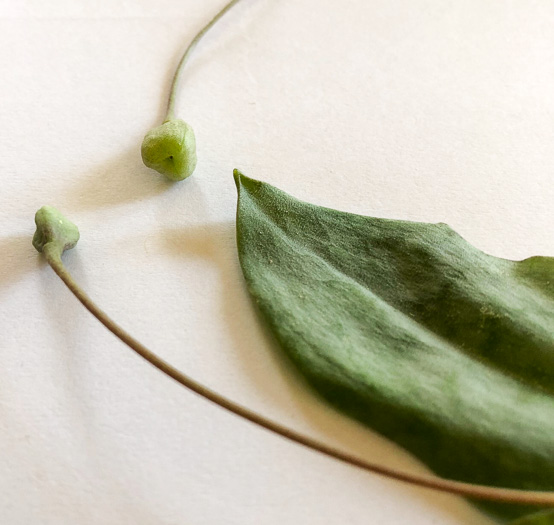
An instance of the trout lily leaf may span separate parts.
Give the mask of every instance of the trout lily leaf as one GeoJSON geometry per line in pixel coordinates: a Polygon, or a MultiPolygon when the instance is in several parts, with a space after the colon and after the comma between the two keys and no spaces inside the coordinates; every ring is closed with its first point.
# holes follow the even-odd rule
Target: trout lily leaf
{"type": "MultiPolygon", "coordinates": [[[[267,184],[249,178],[235,170],[238,191],[237,234],[239,257],[248,288],[278,342],[312,388],[336,407],[410,451],[440,476],[473,483],[533,490],[554,490],[554,258],[536,257],[516,262],[489,256],[468,243],[445,224],[431,224],[375,218],[346,213],[302,202],[267,184]]],[[[485,510],[505,520],[515,519],[535,509],[512,505],[482,504],[485,510]]]]}

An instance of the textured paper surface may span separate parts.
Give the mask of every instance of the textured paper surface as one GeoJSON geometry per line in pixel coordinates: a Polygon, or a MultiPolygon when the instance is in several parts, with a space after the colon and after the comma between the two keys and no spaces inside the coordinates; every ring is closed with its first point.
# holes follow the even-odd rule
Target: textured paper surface
{"type": "Polygon", "coordinates": [[[311,202],[366,215],[448,223],[477,247],[497,256],[519,259],[535,254],[554,255],[554,64],[554,2],[452,1],[307,1],[246,0],[227,15],[198,48],[185,74],[178,101],[179,115],[195,127],[199,164],[192,179],[172,185],[141,165],[139,149],[143,133],[161,121],[172,71],[185,45],[223,3],[214,0],[198,2],[23,0],[0,3],[0,145],[1,208],[0,261],[0,358],[0,515],[9,524],[311,524],[352,524],[469,525],[488,521],[460,499],[416,489],[360,472],[297,447],[241,421],[178,387],[132,354],[83,310],[31,247],[34,213],[43,203],[57,206],[81,227],[81,242],[65,261],[90,295],[126,329],[179,368],[240,402],[321,439],[376,461],[421,472],[425,469],[394,446],[330,409],[306,390],[273,345],[253,312],[238,266],[234,235],[235,195],[233,167],[311,202]]]}

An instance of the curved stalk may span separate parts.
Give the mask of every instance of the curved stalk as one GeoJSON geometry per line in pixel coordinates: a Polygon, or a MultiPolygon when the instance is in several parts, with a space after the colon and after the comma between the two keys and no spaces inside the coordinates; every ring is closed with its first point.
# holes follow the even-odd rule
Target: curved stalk
{"type": "Polygon", "coordinates": [[[232,0],[227,3],[193,39],[187,47],[178,64],[172,80],[168,102],[166,116],[163,122],[166,122],[175,118],[174,109],[177,89],[181,76],[183,70],[192,52],[196,46],[203,37],[220,18],[236,4],[241,0],[232,0]]]}
{"type": "Polygon", "coordinates": [[[48,243],[42,248],[48,263],[79,301],[112,333],[148,362],[186,388],[217,405],[255,424],[296,443],[351,465],[376,474],[421,487],[477,499],[510,503],[549,506],[554,506],[554,492],[531,491],[485,486],[445,479],[437,476],[412,474],[367,461],[316,440],[271,420],[231,400],[201,384],[178,370],[155,354],[118,325],[104,312],[100,309],[75,281],[61,260],[61,247],[53,243],[48,243]]]}

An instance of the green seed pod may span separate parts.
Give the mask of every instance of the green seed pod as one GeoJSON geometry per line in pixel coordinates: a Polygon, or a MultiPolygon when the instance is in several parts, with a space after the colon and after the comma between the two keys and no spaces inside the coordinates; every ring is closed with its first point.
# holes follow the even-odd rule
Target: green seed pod
{"type": "Polygon", "coordinates": [[[146,166],[155,170],[174,181],[182,180],[190,176],[195,169],[197,160],[195,136],[193,130],[187,123],[180,119],[172,119],[149,131],[144,138],[141,148],[141,153],[143,161],[146,166]]]}
{"type": "Polygon", "coordinates": [[[67,219],[56,209],[50,206],[44,206],[35,213],[36,231],[33,238],[32,244],[39,252],[48,251],[59,257],[65,250],[73,248],[78,241],[80,236],[77,226],[67,219]]]}

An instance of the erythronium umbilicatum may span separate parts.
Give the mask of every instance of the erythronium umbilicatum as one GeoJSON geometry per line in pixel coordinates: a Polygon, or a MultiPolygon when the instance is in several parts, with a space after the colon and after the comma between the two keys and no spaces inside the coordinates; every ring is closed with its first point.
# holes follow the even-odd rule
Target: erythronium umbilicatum
{"type": "Polygon", "coordinates": [[[359,458],[290,429],[232,401],[183,374],[131,336],[98,307],[76,283],[62,261],[62,252],[75,246],[80,236],[77,227],[52,207],[41,208],[36,215],[37,231],[32,243],[84,306],[107,328],[143,358],[183,386],[235,414],[295,442],[355,466],[416,485],[499,503],[486,503],[486,509],[504,520],[516,517],[512,525],[553,525],[553,511],[525,513],[542,505],[554,506],[552,451],[553,404],[552,371],[552,258],[538,257],[519,262],[496,259],[473,248],[446,226],[386,220],[359,216],[303,203],[268,185],[234,172],[239,194],[237,225],[239,255],[248,286],[279,341],[315,388],[338,407],[401,444],[448,479],[411,474],[359,458]],[[518,507],[514,503],[525,503],[534,507],[518,507]],[[518,359],[524,349],[528,359],[518,359]]]}
{"type": "Polygon", "coordinates": [[[176,97],[182,72],[197,44],[216,23],[220,19],[241,0],[231,0],[201,29],[187,47],[178,64],[172,81],[165,118],[162,124],[152,129],[145,135],[141,147],[142,160],[146,166],[155,170],[174,181],[179,181],[191,176],[195,169],[197,161],[196,150],[196,138],[192,127],[182,119],[176,118],[175,113],[176,97]]]}
{"type": "MultiPolygon", "coordinates": [[[[554,492],[541,490],[523,490],[516,475],[514,479],[517,488],[505,488],[446,479],[433,476],[412,474],[363,459],[333,447],[293,430],[228,399],[184,374],[155,354],[118,325],[92,301],[73,278],[62,261],[62,252],[75,246],[79,238],[79,232],[76,226],[52,207],[43,207],[36,214],[37,231],[32,242],[38,251],[43,252],[49,264],[77,298],[101,323],[139,355],[168,376],[195,393],[237,415],[292,441],[362,469],[416,485],[488,501],[554,506],[554,492]]],[[[267,291],[271,294],[272,282],[271,278],[259,288],[255,274],[271,276],[263,268],[264,264],[276,264],[283,265],[285,274],[296,266],[295,258],[282,257],[286,252],[274,253],[275,259],[263,260],[264,246],[271,246],[272,242],[267,240],[259,244],[261,250],[245,248],[245,244],[254,240],[267,227],[265,218],[260,220],[259,215],[271,210],[277,211],[277,215],[287,216],[297,223],[300,217],[293,212],[295,207],[289,205],[295,203],[308,210],[318,208],[294,200],[270,186],[248,179],[236,172],[235,176],[239,190],[239,209],[237,229],[239,240],[239,250],[247,279],[252,285],[251,291],[256,295],[258,289],[266,291],[260,294],[262,309],[270,312],[270,320],[276,316],[271,311],[271,300],[265,305],[263,297],[267,291]],[[253,236],[249,233],[252,227],[261,228],[253,236]],[[253,257],[249,263],[249,257],[253,257]]],[[[388,428],[405,429],[411,433],[418,425],[418,421],[413,419],[403,405],[404,401],[400,395],[398,406],[391,413],[388,428]]],[[[335,403],[340,399],[335,393],[333,389],[343,384],[356,383],[359,373],[366,377],[371,377],[364,370],[358,371],[351,377],[349,367],[345,366],[342,370],[338,366],[333,373],[335,384],[324,383],[325,390],[332,393],[331,398],[335,403]]],[[[435,447],[440,450],[444,445],[440,432],[429,432],[423,425],[424,431],[420,436],[422,446],[425,439],[430,441],[424,448],[428,449],[435,447]]],[[[421,398],[420,407],[427,404],[441,406],[442,400],[437,404],[437,392],[425,384],[421,391],[416,393],[416,397],[421,398]],[[428,399],[424,399],[425,395],[429,395],[428,399]]],[[[444,417],[444,427],[451,425],[450,420],[457,420],[455,405],[449,414],[436,410],[436,424],[442,427],[440,418],[444,417]]],[[[539,265],[539,271],[524,272],[524,278],[534,280],[539,276],[539,281],[545,277],[549,271],[548,261],[545,265],[539,265]]],[[[544,525],[551,518],[550,514],[540,513],[527,518],[522,524],[544,525]]],[[[388,388],[390,392],[403,392],[394,385],[399,379],[396,369],[388,370],[391,383],[388,388]]],[[[366,389],[360,399],[359,408],[349,411],[348,402],[344,405],[349,412],[360,417],[364,413],[366,389]]],[[[410,350],[410,338],[405,336],[404,340],[397,338],[397,344],[406,344],[405,353],[410,350]]],[[[322,217],[328,214],[349,215],[322,208],[322,217]]],[[[440,368],[444,356],[437,355],[433,366],[440,368]]],[[[372,220],[379,224],[380,219],[370,219],[352,215],[354,224],[357,220],[372,220]]],[[[286,342],[290,322],[283,324],[286,342]]],[[[521,514],[517,510],[506,512],[506,509],[499,509],[506,514],[521,514]]],[[[352,334],[353,341],[359,340],[359,334],[355,330],[352,334]]],[[[315,366],[309,363],[316,375],[319,366],[316,361],[315,366]]],[[[292,243],[294,250],[302,251],[302,246],[292,243]]],[[[375,385],[384,387],[388,386],[382,381],[376,381],[375,385]]],[[[298,294],[302,300],[306,299],[301,287],[298,294]]],[[[543,487],[540,483],[531,484],[534,489],[543,487]]],[[[296,308],[294,301],[290,304],[293,314],[296,308]]],[[[543,450],[548,454],[550,450],[546,446],[543,450]]],[[[374,404],[379,408],[379,397],[374,404]]],[[[381,327],[384,333],[387,329],[387,325],[381,327]]],[[[314,334],[322,332],[319,326],[314,334]]],[[[305,314],[300,310],[299,319],[305,314]]],[[[356,323],[356,316],[349,321],[356,323]]],[[[511,477],[499,476],[510,481],[511,477]]],[[[388,221],[392,223],[403,224],[398,221],[388,221]]],[[[547,469],[549,477],[552,469],[547,469]]],[[[541,439],[535,442],[542,445],[541,439]]],[[[287,240],[285,234],[281,240],[287,240]]],[[[294,342],[289,348],[295,348],[294,342]]],[[[493,402],[499,400],[493,396],[493,402]]],[[[272,212],[266,217],[273,217],[272,212]]],[[[286,312],[284,317],[291,317],[286,312]]],[[[546,412],[551,409],[547,405],[546,412]]],[[[277,232],[277,237],[283,235],[277,232]]],[[[305,341],[309,343],[310,336],[305,341]]],[[[453,477],[457,477],[455,470],[453,477]]]]}
{"type": "MultiPolygon", "coordinates": [[[[517,262],[492,257],[474,248],[445,224],[430,224],[365,217],[304,203],[267,184],[249,178],[235,171],[238,192],[237,235],[240,261],[249,290],[281,346],[313,388],[329,402],[406,448],[443,477],[481,484],[542,490],[554,490],[554,257],[535,257],[517,262]]],[[[487,504],[486,510],[504,518],[520,516],[531,509],[487,504]]]]}
{"type": "MultiPolygon", "coordinates": [[[[184,386],[224,408],[279,435],[352,465],[417,485],[486,500],[513,504],[486,503],[486,509],[504,520],[516,517],[512,525],[554,525],[554,511],[539,512],[518,518],[534,507],[515,506],[513,502],[554,505],[554,422],[554,259],[540,256],[516,263],[491,257],[470,246],[445,225],[420,224],[358,216],[302,203],[266,184],[234,172],[239,193],[237,232],[240,260],[249,289],[282,346],[315,389],[335,405],[411,451],[445,479],[410,474],[352,456],[270,420],[205,387],[168,364],[117,325],[80,288],[62,262],[62,253],[78,243],[79,229],[52,207],[43,207],[36,214],[37,231],[32,242],[84,306],[113,333],[154,366],[184,386]]],[[[190,177],[196,165],[196,140],[191,127],[174,114],[175,98],[181,73],[196,44],[238,0],[230,0],[196,36],[184,52],[174,75],[164,122],[145,136],[141,151],[144,163],[175,181],[190,177]]]]}

